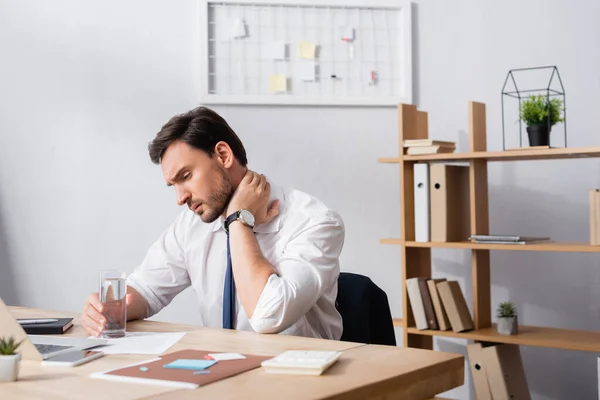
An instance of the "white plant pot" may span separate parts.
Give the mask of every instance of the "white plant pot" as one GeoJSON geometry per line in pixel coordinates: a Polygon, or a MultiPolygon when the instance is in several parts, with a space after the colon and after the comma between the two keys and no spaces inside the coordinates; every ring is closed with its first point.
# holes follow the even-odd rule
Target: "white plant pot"
{"type": "Polygon", "coordinates": [[[517,316],[513,317],[506,318],[498,317],[497,320],[497,329],[499,334],[506,335],[514,335],[518,333],[518,321],[517,316]]]}
{"type": "Polygon", "coordinates": [[[8,356],[6,355],[0,355],[0,382],[9,382],[16,381],[18,376],[19,369],[21,357],[20,353],[8,356]]]}

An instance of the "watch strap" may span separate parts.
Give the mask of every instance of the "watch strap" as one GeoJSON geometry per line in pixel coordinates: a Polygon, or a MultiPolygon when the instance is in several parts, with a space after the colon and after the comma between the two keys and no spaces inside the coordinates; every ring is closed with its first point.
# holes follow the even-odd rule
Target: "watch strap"
{"type": "Polygon", "coordinates": [[[239,218],[241,210],[237,210],[239,211],[236,211],[227,217],[224,223],[224,227],[227,232],[229,231],[229,225],[233,222],[239,218]]]}

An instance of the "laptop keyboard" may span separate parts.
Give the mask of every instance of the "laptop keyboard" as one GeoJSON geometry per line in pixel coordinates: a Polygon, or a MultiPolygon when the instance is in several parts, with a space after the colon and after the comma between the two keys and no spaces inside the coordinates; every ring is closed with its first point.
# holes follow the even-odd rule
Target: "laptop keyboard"
{"type": "Polygon", "coordinates": [[[35,344],[35,346],[41,354],[47,354],[67,349],[73,348],[73,346],[54,345],[44,344],[35,344]]]}

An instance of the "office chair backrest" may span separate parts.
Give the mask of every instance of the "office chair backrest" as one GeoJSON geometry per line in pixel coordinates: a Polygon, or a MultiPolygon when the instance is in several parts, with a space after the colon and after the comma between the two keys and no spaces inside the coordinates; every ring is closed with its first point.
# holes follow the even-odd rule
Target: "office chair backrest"
{"type": "Polygon", "coordinates": [[[373,283],[371,279],[365,276],[353,273],[341,272],[338,281],[337,307],[343,319],[343,331],[341,340],[371,344],[396,345],[396,341],[391,313],[386,293],[373,283]]]}

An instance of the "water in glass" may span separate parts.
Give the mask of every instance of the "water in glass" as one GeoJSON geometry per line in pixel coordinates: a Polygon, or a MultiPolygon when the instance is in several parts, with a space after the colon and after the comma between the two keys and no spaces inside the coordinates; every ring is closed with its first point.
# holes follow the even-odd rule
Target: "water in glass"
{"type": "Polygon", "coordinates": [[[117,338],[125,336],[126,328],[126,304],[125,300],[126,290],[126,281],[124,272],[118,271],[103,271],[101,274],[101,283],[100,300],[104,306],[103,314],[106,319],[105,329],[102,335],[106,338],[117,338]]]}

